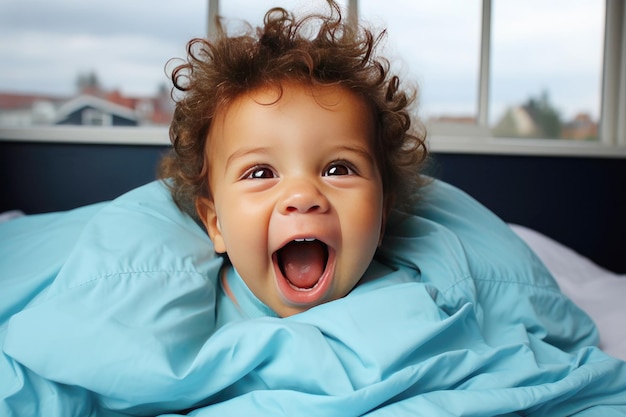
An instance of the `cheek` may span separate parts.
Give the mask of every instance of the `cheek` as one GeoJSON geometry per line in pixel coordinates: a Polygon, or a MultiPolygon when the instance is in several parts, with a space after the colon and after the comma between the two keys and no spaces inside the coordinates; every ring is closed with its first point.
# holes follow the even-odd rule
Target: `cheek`
{"type": "Polygon", "coordinates": [[[334,298],[345,296],[358,283],[370,264],[379,245],[382,222],[382,205],[370,200],[359,205],[354,203],[354,209],[344,212],[342,222],[342,258],[338,273],[340,278],[337,283],[337,291],[334,298]]]}
{"type": "Polygon", "coordinates": [[[367,212],[362,214],[361,218],[359,218],[359,222],[355,224],[357,230],[355,235],[359,236],[359,239],[362,243],[363,250],[367,252],[374,251],[378,246],[381,236],[380,236],[382,228],[382,211],[375,208],[363,210],[367,212]]]}
{"type": "Polygon", "coordinates": [[[252,202],[232,201],[225,199],[222,204],[218,206],[218,219],[225,244],[227,252],[232,259],[237,258],[251,256],[250,248],[260,249],[267,245],[267,223],[266,208],[252,202]]]}
{"type": "Polygon", "coordinates": [[[382,227],[383,215],[383,207],[382,200],[378,198],[369,198],[363,200],[360,204],[352,203],[350,210],[344,213],[344,223],[346,227],[344,236],[350,236],[351,244],[358,246],[363,253],[364,251],[364,256],[369,256],[374,251],[378,244],[382,227]]]}

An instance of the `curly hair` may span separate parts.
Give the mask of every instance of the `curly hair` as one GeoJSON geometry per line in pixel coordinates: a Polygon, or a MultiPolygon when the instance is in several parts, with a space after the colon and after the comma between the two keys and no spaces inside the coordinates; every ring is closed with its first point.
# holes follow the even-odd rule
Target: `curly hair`
{"type": "Polygon", "coordinates": [[[340,9],[333,0],[328,0],[330,11],[328,15],[312,14],[299,19],[282,8],[273,8],[266,13],[263,26],[254,30],[249,25],[247,33],[230,37],[218,19],[218,35],[213,39],[192,39],[187,46],[187,59],[173,70],[171,77],[174,85],[172,93],[183,92],[182,97],[177,102],[169,134],[174,149],[162,159],[159,169],[159,177],[165,180],[178,206],[196,219],[195,202],[199,197],[210,197],[207,160],[205,152],[208,133],[216,113],[244,93],[266,86],[280,86],[282,82],[291,81],[305,85],[339,85],[359,95],[373,110],[376,128],[375,158],[381,174],[386,207],[403,208],[424,182],[421,171],[427,156],[424,127],[414,125],[408,109],[415,99],[416,90],[401,90],[399,78],[391,74],[389,60],[376,55],[376,49],[386,34],[384,30],[377,34],[366,28],[348,23],[342,16],[340,9]]]}

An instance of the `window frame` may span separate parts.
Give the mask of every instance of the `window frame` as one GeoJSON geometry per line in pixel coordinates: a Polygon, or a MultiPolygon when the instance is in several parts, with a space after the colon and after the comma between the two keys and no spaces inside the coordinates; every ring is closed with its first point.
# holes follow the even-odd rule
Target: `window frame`
{"type": "MultiPolygon", "coordinates": [[[[431,151],[452,153],[511,154],[563,156],[589,156],[626,158],[626,118],[619,115],[626,115],[626,0],[606,0],[606,9],[601,94],[601,116],[598,142],[514,138],[496,138],[490,135],[488,122],[491,45],[491,22],[492,0],[482,0],[480,43],[481,47],[480,56],[478,88],[477,124],[473,125],[450,123],[437,123],[430,126],[428,143],[431,151]]],[[[168,127],[149,128],[89,127],[26,127],[22,128],[0,128],[0,140],[11,141],[34,141],[162,145],[169,144],[168,127]]],[[[214,23],[218,13],[220,0],[206,0],[208,4],[207,23],[207,36],[213,36],[215,29],[214,23]]],[[[348,18],[355,21],[358,17],[358,0],[348,0],[348,18]]]]}
{"type": "Polygon", "coordinates": [[[448,123],[431,126],[433,134],[430,141],[431,150],[439,152],[488,153],[523,154],[568,156],[572,155],[589,156],[626,157],[626,119],[618,116],[626,113],[626,0],[606,0],[606,6],[601,95],[601,115],[599,125],[599,140],[595,142],[582,142],[566,140],[558,140],[506,138],[495,138],[490,134],[488,123],[491,49],[491,20],[492,0],[482,0],[481,43],[478,89],[478,105],[477,124],[473,126],[448,123]]]}
{"type": "Polygon", "coordinates": [[[107,127],[112,126],[113,122],[113,118],[111,114],[107,114],[101,110],[92,108],[87,108],[81,111],[81,117],[82,125],[103,127],[107,127]]]}

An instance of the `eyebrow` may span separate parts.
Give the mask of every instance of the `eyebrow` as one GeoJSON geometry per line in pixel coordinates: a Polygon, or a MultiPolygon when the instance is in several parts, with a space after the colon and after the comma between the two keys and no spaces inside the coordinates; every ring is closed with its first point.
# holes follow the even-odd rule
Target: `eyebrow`
{"type": "Polygon", "coordinates": [[[227,159],[225,165],[225,172],[227,170],[232,161],[250,154],[254,154],[261,155],[268,153],[267,147],[251,147],[239,149],[232,153],[227,159]]]}
{"type": "Polygon", "coordinates": [[[371,163],[375,163],[372,153],[365,148],[360,146],[354,146],[342,145],[337,147],[338,150],[344,150],[353,153],[355,153],[366,159],[371,163]]]}

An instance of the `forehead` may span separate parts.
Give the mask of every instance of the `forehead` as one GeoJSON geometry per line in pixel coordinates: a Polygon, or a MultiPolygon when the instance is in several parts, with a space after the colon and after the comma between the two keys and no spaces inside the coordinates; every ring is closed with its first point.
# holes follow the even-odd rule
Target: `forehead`
{"type": "MultiPolygon", "coordinates": [[[[206,147],[214,148],[225,137],[235,129],[241,130],[247,128],[254,130],[255,126],[260,125],[270,117],[278,124],[288,124],[295,111],[311,115],[310,122],[313,126],[315,117],[341,122],[331,125],[335,127],[351,128],[364,131],[369,141],[369,145],[373,145],[375,126],[374,112],[368,102],[363,97],[343,86],[337,85],[307,85],[294,82],[284,82],[276,85],[266,86],[253,89],[238,96],[217,110],[211,124],[206,147]]],[[[319,129],[325,126],[318,125],[310,127],[319,129]]]]}

